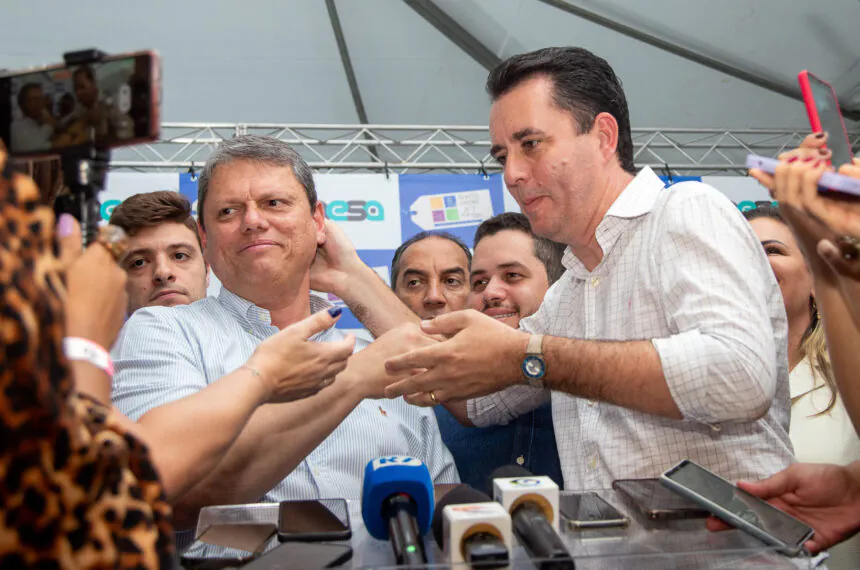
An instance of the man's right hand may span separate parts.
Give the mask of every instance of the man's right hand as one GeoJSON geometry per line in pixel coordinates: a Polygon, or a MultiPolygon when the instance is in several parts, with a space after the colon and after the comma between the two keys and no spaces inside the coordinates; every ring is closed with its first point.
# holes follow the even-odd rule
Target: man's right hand
{"type": "Polygon", "coordinates": [[[385,397],[384,390],[389,385],[404,379],[417,372],[412,370],[397,374],[389,374],[385,368],[385,362],[389,359],[419,348],[438,343],[439,341],[422,332],[417,324],[409,323],[394,328],[382,335],[367,347],[353,356],[343,374],[360,392],[364,398],[380,399],[385,397]]]}
{"type": "MultiPolygon", "coordinates": [[[[804,545],[814,554],[848,538],[860,531],[860,476],[857,472],[860,467],[860,461],[849,466],[797,463],[767,479],[757,482],[739,482],[738,487],[767,501],[781,510],[801,520],[814,529],[816,535],[804,545]]],[[[713,517],[706,522],[709,530],[722,530],[728,527],[713,517]]]]}
{"type": "Polygon", "coordinates": [[[260,344],[244,366],[263,383],[268,402],[275,403],[292,401],[310,396],[329,385],[339,373],[345,369],[354,348],[355,338],[350,335],[341,340],[333,342],[316,342],[307,340],[312,336],[333,326],[341,312],[335,310],[334,316],[328,311],[320,311],[283,329],[260,344]]]}
{"type": "Polygon", "coordinates": [[[310,288],[316,291],[332,293],[340,296],[340,292],[348,285],[350,277],[354,272],[362,269],[364,265],[359,257],[355,248],[342,229],[333,222],[326,220],[325,225],[326,242],[318,247],[315,258],[310,269],[310,288]]]}

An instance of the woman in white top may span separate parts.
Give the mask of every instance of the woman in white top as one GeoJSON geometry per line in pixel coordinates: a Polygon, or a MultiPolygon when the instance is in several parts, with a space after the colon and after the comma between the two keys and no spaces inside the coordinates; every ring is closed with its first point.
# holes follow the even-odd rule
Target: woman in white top
{"type": "MultiPolygon", "coordinates": [[[[788,319],[788,326],[791,409],[791,421],[789,433],[798,461],[810,463],[828,463],[844,465],[860,459],[860,440],[838,394],[826,346],[824,332],[816,308],[812,276],[794,235],[776,208],[765,207],[748,211],[744,213],[763,246],[782,292],[788,319]]],[[[831,557],[827,565],[833,570],[860,568],[860,534],[852,539],[830,549],[831,557]]]]}

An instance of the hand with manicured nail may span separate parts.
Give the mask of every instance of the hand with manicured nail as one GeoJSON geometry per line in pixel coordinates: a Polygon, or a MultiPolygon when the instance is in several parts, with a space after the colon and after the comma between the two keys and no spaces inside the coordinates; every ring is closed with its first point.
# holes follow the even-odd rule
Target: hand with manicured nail
{"type": "Polygon", "coordinates": [[[335,377],[345,369],[354,349],[355,337],[350,335],[341,340],[333,342],[314,342],[309,338],[332,327],[341,313],[341,308],[333,308],[326,311],[320,311],[283,329],[260,344],[244,366],[257,378],[263,381],[270,396],[266,399],[271,403],[288,402],[308,397],[331,384],[335,377]]]}
{"type": "MultiPolygon", "coordinates": [[[[834,277],[829,274],[835,271],[840,274],[860,276],[860,259],[851,264],[852,269],[829,254],[834,250],[825,243],[823,258],[818,244],[823,241],[833,245],[843,236],[860,237],[860,201],[837,193],[819,193],[818,181],[824,172],[832,169],[829,163],[831,152],[825,148],[827,137],[824,133],[807,136],[798,149],[779,155],[780,163],[773,176],[756,169],[750,170],[750,174],[770,190],[772,195],[780,203],[780,210],[795,232],[814,273],[822,277],[834,277]]],[[[854,163],[840,167],[839,174],[860,178],[860,160],[854,158],[854,163]]]]}
{"type": "Polygon", "coordinates": [[[113,344],[125,320],[128,303],[126,288],[127,275],[107,249],[98,242],[83,250],[81,230],[77,221],[70,214],[62,214],[57,222],[57,235],[60,253],[59,260],[65,271],[66,296],[64,301],[66,328],[66,336],[86,338],[109,350],[113,344]]]}

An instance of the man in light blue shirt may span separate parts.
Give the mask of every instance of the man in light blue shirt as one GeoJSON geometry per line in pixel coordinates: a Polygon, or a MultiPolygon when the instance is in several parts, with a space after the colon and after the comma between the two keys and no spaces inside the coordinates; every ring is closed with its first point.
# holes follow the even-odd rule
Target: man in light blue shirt
{"type": "MultiPolygon", "coordinates": [[[[245,365],[257,346],[280,329],[330,305],[310,294],[310,266],[326,235],[323,205],[317,201],[311,170],[304,160],[286,144],[273,138],[248,135],[224,141],[212,155],[199,179],[198,215],[205,258],[222,284],[221,294],[186,306],[142,308],[125,325],[112,353],[116,368],[112,397],[116,406],[134,420],[149,410],[197,392],[245,365]]],[[[198,509],[205,505],[337,497],[360,498],[363,468],[369,460],[384,455],[410,455],[425,461],[436,483],[457,483],[459,478],[451,456],[441,440],[433,412],[407,405],[402,399],[382,399],[383,388],[393,381],[383,368],[386,358],[431,341],[410,326],[394,330],[369,345],[359,340],[345,372],[338,374],[332,385],[304,400],[259,408],[215,470],[177,502],[175,515],[177,528],[193,527],[198,509]]],[[[332,328],[312,338],[323,343],[343,338],[343,333],[332,328]]]]}

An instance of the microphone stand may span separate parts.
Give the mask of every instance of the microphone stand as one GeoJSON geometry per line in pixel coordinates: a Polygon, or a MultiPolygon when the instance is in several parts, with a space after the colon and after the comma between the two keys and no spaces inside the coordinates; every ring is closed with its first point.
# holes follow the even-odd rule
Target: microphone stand
{"type": "Polygon", "coordinates": [[[110,157],[110,150],[97,150],[93,144],[83,148],[71,149],[62,153],[61,160],[64,181],[69,193],[57,196],[54,206],[56,217],[63,213],[71,214],[80,222],[83,235],[83,246],[85,247],[93,243],[98,238],[98,229],[101,218],[101,204],[98,197],[103,188],[110,157]]]}

